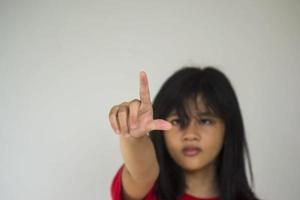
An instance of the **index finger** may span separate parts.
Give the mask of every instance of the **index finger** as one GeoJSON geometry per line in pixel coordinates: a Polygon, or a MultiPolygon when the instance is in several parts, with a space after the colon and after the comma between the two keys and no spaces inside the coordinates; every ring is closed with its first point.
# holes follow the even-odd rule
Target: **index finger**
{"type": "Polygon", "coordinates": [[[141,71],[140,74],[140,99],[142,103],[150,104],[151,102],[149,88],[147,76],[145,72],[143,71],[141,71]]]}

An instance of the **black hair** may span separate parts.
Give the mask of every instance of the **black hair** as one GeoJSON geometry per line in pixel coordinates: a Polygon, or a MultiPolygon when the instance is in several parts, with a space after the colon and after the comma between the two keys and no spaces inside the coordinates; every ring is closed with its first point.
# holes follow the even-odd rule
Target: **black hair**
{"type": "MultiPolygon", "coordinates": [[[[205,105],[224,121],[225,127],[224,143],[220,152],[216,160],[216,171],[220,200],[256,200],[257,198],[249,185],[246,172],[245,163],[247,161],[252,185],[253,183],[253,175],[251,165],[250,156],[246,139],[242,116],[237,98],[233,88],[227,77],[219,70],[210,66],[203,68],[196,66],[184,66],[167,79],[160,89],[153,102],[154,119],[166,119],[171,112],[175,110],[178,115],[186,124],[189,120],[186,110],[185,105],[186,100],[202,95],[201,96],[205,105]]],[[[163,135],[160,131],[155,130],[150,132],[150,137],[154,145],[159,164],[160,172],[157,180],[155,184],[155,190],[160,200],[173,200],[178,199],[184,194],[186,187],[183,169],[173,160],[168,152],[163,135]]]]}

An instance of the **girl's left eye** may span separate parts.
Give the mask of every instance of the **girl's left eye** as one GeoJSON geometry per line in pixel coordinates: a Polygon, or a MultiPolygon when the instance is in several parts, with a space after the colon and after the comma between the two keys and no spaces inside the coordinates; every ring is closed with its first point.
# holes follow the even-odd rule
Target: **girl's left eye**
{"type": "Polygon", "coordinates": [[[212,123],[213,122],[209,119],[202,119],[201,118],[200,123],[208,125],[212,123]]]}

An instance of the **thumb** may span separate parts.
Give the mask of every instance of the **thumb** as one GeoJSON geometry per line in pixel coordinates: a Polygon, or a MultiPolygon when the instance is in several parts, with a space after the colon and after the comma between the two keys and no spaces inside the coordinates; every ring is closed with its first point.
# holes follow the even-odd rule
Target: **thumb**
{"type": "Polygon", "coordinates": [[[148,129],[151,129],[148,131],[157,130],[168,130],[172,128],[172,124],[169,122],[165,120],[161,119],[157,119],[152,121],[151,121],[148,126],[148,129]]]}

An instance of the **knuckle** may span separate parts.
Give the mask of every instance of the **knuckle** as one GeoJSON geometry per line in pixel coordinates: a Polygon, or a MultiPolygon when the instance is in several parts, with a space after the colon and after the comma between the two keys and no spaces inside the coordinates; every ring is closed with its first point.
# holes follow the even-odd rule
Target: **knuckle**
{"type": "Polygon", "coordinates": [[[135,99],[133,100],[129,103],[130,108],[131,107],[136,107],[140,105],[141,104],[140,100],[136,99],[135,99]]]}
{"type": "Polygon", "coordinates": [[[132,103],[139,103],[140,101],[140,100],[136,98],[131,101],[129,102],[132,103]]]}
{"type": "Polygon", "coordinates": [[[123,102],[119,105],[121,106],[128,105],[128,102],[124,101],[126,102],[123,102]]]}
{"type": "Polygon", "coordinates": [[[125,108],[120,108],[118,112],[118,115],[121,116],[127,115],[127,109],[125,108]]]}
{"type": "Polygon", "coordinates": [[[112,107],[109,112],[109,115],[114,115],[119,108],[119,107],[120,106],[116,105],[112,107]]]}
{"type": "Polygon", "coordinates": [[[128,108],[128,107],[124,105],[120,105],[119,108],[119,112],[123,112],[127,110],[128,108]]]}
{"type": "Polygon", "coordinates": [[[138,101],[134,101],[130,103],[129,106],[130,110],[137,110],[139,108],[140,104],[140,102],[138,101]]]}

